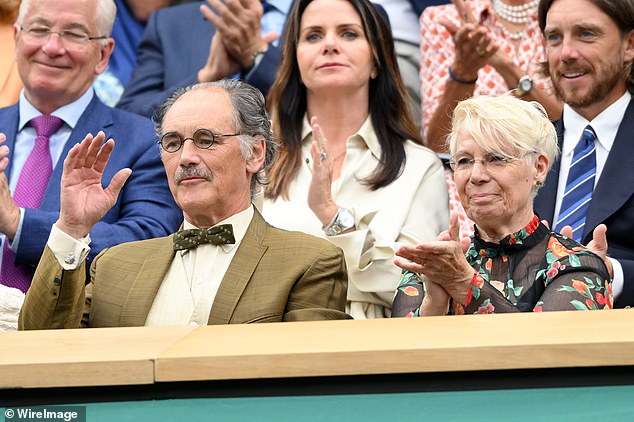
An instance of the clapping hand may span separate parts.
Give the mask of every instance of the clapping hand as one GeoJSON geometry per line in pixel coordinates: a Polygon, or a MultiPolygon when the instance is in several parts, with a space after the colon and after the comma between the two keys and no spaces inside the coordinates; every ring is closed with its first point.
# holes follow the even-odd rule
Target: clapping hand
{"type": "MultiPolygon", "coordinates": [[[[269,33],[261,36],[261,21],[263,13],[263,8],[260,0],[207,0],[208,5],[201,5],[201,13],[213,24],[217,32],[222,35],[224,47],[231,59],[243,69],[248,69],[253,66],[254,55],[268,44],[278,38],[278,33],[269,33]]],[[[210,55],[209,60],[213,60],[210,55]]]]}
{"type": "MultiPolygon", "coordinates": [[[[590,250],[602,258],[609,272],[610,278],[614,278],[614,272],[612,263],[607,254],[608,248],[607,235],[606,237],[607,227],[605,224],[599,224],[593,231],[593,239],[585,246],[590,250]]],[[[561,234],[571,239],[573,238],[573,231],[571,226],[564,226],[561,231],[561,234]]]]}
{"type": "Polygon", "coordinates": [[[121,169],[113,177],[109,186],[105,190],[102,186],[102,179],[104,171],[115,144],[114,140],[110,139],[104,143],[105,135],[101,130],[96,136],[89,134],[80,143],[73,146],[64,161],[61,181],[60,216],[56,224],[58,228],[74,238],[79,239],[87,235],[91,229],[114,205],[122,188],[132,171],[128,168],[121,169]]]}
{"type": "Polygon", "coordinates": [[[311,117],[311,124],[313,137],[311,145],[312,169],[312,177],[308,193],[308,205],[322,223],[322,225],[328,224],[339,208],[332,198],[332,186],[333,170],[332,161],[328,151],[328,142],[323,133],[316,116],[311,117]]]}
{"type": "Polygon", "coordinates": [[[3,144],[6,140],[6,135],[0,132],[0,233],[4,233],[9,239],[13,238],[19,224],[20,213],[19,208],[13,199],[10,190],[7,176],[5,171],[8,167],[9,161],[9,148],[3,144]]]}
{"type": "Polygon", "coordinates": [[[465,303],[474,270],[465,258],[464,250],[467,239],[461,241],[459,235],[459,227],[457,215],[451,215],[449,230],[440,234],[437,241],[423,242],[417,245],[400,246],[395,253],[400,258],[396,258],[394,263],[401,268],[423,274],[428,285],[428,292],[434,283],[441,287],[459,303],[465,303]]]}
{"type": "Polygon", "coordinates": [[[457,76],[466,79],[473,79],[477,77],[477,71],[492,61],[499,60],[495,57],[499,50],[499,46],[492,36],[491,32],[476,19],[470,7],[462,0],[451,0],[461,18],[463,24],[459,27],[445,17],[441,17],[439,21],[448,31],[452,36],[455,46],[455,59],[452,65],[452,69],[457,76]]]}

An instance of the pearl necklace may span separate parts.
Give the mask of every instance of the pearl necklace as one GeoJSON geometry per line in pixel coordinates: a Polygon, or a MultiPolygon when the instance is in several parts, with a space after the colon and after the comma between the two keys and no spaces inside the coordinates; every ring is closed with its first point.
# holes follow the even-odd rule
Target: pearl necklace
{"type": "Polygon", "coordinates": [[[493,8],[500,18],[512,23],[519,24],[524,24],[530,22],[535,9],[539,1],[540,0],[532,0],[522,5],[516,6],[509,5],[500,0],[492,0],[492,4],[493,8]]]}

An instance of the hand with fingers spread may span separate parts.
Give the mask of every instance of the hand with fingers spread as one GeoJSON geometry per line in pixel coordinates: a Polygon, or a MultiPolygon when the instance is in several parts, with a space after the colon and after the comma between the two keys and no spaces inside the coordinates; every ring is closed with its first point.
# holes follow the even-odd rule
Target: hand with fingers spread
{"type": "Polygon", "coordinates": [[[115,141],[111,139],[104,143],[105,135],[101,130],[95,137],[89,134],[78,144],[72,147],[64,161],[61,183],[60,206],[60,216],[55,224],[61,230],[74,238],[79,239],[87,235],[91,229],[108,211],[116,202],[121,189],[132,172],[129,168],[120,169],[113,177],[109,186],[104,189],[102,185],[102,178],[104,171],[114,147],[115,141]]]}
{"type": "MultiPolygon", "coordinates": [[[[434,309],[446,309],[446,305],[442,299],[448,299],[434,284],[441,288],[459,303],[465,302],[474,271],[471,265],[467,262],[459,236],[459,226],[456,214],[452,214],[450,221],[450,228],[448,232],[443,232],[436,241],[419,243],[418,245],[402,246],[394,253],[398,256],[393,262],[398,266],[406,270],[423,274],[425,278],[426,288],[431,297],[435,295],[441,299],[439,305],[433,297],[434,309]]],[[[425,312],[425,314],[438,314],[434,312],[425,312]]]]}
{"type": "Polygon", "coordinates": [[[497,54],[499,47],[488,28],[480,24],[473,14],[470,7],[461,0],[453,0],[452,2],[456,8],[463,22],[462,26],[458,26],[445,17],[441,18],[440,22],[448,31],[451,35],[455,46],[455,56],[453,64],[451,66],[452,71],[457,78],[467,81],[477,79],[477,73],[479,69],[487,65],[493,57],[497,54]]]}
{"type": "MultiPolygon", "coordinates": [[[[607,236],[607,226],[604,224],[599,224],[593,231],[593,239],[585,246],[590,250],[602,258],[608,270],[610,277],[613,278],[614,276],[613,264],[607,254],[608,249],[607,236]]],[[[564,226],[561,230],[561,234],[571,239],[573,238],[573,231],[571,226],[564,226]]]]}
{"type": "Polygon", "coordinates": [[[322,131],[316,116],[312,116],[311,123],[313,137],[311,145],[312,169],[312,177],[308,193],[308,205],[325,227],[328,224],[336,213],[339,208],[332,198],[332,183],[333,173],[332,162],[328,152],[328,143],[322,131]]]}
{"type": "MultiPolygon", "coordinates": [[[[201,5],[201,11],[205,18],[215,26],[217,33],[221,34],[224,47],[233,61],[239,65],[241,69],[250,69],[253,65],[255,54],[260,51],[269,43],[274,41],[279,35],[275,33],[261,35],[261,21],[263,13],[262,3],[258,0],[207,0],[208,5],[201,5]]],[[[208,60],[212,60],[211,53],[208,60]]]]}

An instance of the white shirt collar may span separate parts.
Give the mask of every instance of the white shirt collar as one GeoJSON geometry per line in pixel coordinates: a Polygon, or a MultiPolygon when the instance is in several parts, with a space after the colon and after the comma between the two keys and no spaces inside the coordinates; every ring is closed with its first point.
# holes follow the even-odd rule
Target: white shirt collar
{"type": "MultiPolygon", "coordinates": [[[[228,253],[241,242],[244,237],[252,219],[254,214],[254,208],[252,204],[244,210],[231,216],[224,220],[214,225],[213,227],[224,224],[231,224],[233,227],[233,232],[235,240],[235,244],[226,244],[220,245],[224,252],[228,253]]],[[[186,230],[199,228],[184,219],[183,228],[186,230]]],[[[182,251],[183,254],[189,251],[187,250],[182,251]]]]}
{"type": "MultiPolygon", "coordinates": [[[[628,90],[624,95],[604,110],[590,122],[576,112],[568,105],[564,103],[563,120],[566,133],[571,133],[575,135],[574,138],[578,140],[581,136],[585,127],[590,123],[597,136],[597,140],[605,150],[610,151],[613,144],[619,127],[623,119],[623,117],[632,97],[628,90]]],[[[571,154],[577,144],[563,142],[562,155],[571,154]]]]}
{"type": "MultiPolygon", "coordinates": [[[[76,100],[61,107],[52,112],[51,115],[58,117],[64,121],[71,129],[74,129],[79,119],[93,98],[94,92],[92,88],[90,88],[80,97],[76,100]]],[[[27,123],[34,118],[43,114],[38,110],[27,100],[23,90],[21,91],[19,102],[19,122],[18,131],[22,130],[27,123]]]]}
{"type": "MultiPolygon", "coordinates": [[[[366,146],[378,160],[381,156],[381,147],[373,128],[371,119],[369,115],[357,132],[348,138],[348,142],[354,141],[355,139],[366,145],[366,146]]],[[[309,135],[312,135],[312,129],[307,115],[304,116],[302,130],[301,134],[303,143],[307,143],[309,135]]]]}

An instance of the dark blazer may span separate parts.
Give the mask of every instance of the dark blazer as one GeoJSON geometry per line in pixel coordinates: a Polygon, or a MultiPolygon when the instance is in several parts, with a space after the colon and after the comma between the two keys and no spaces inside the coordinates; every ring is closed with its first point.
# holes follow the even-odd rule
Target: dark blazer
{"type": "MultiPolygon", "coordinates": [[[[281,230],[268,225],[257,210],[222,280],[212,306],[208,324],[225,324],[338,319],[350,318],[344,313],[347,291],[347,276],[343,252],[328,241],[302,233],[281,230]]],[[[129,243],[106,250],[95,259],[91,269],[91,283],[85,287],[85,263],[74,271],[63,271],[52,252],[47,248],[35,274],[32,287],[28,292],[19,319],[19,329],[40,329],[92,327],[143,326],[164,278],[168,271],[175,255],[172,236],[129,243]]]]}
{"type": "Polygon", "coordinates": [[[424,9],[429,6],[435,6],[442,5],[450,3],[450,0],[409,0],[409,2],[412,6],[415,12],[419,17],[424,9]]]}
{"type": "MultiPolygon", "coordinates": [[[[146,116],[151,117],[155,109],[176,89],[197,83],[198,70],[203,67],[208,57],[211,39],[215,31],[213,25],[204,19],[199,9],[202,2],[193,3],[160,9],[150,17],[142,40],[137,52],[137,64],[131,80],[124,93],[117,107],[146,116]]],[[[245,75],[245,81],[261,90],[265,97],[275,77],[279,60],[280,50],[271,44],[259,64],[245,75]]]]}
{"type": "MultiPolygon", "coordinates": [[[[34,270],[42,254],[52,226],[58,217],[60,202],[60,182],[64,159],[73,145],[81,141],[87,133],[95,134],[102,129],[108,138],[112,136],[116,144],[103,176],[103,182],[105,187],[117,171],[127,167],[132,169],[132,174],[124,186],[115,205],[91,231],[91,249],[89,261],[104,248],[124,242],[166,235],[176,230],[182,220],[182,212],[174,203],[160,158],[159,148],[156,144],[152,123],[148,119],[106,106],[95,96],[79,119],[66,144],[49,182],[39,209],[26,209],[15,263],[32,266],[34,270]]],[[[0,109],[0,131],[8,136],[5,143],[9,148],[9,167],[5,172],[8,177],[11,173],[12,157],[19,119],[18,104],[0,109]]]]}
{"type": "MultiPolygon", "coordinates": [[[[615,140],[593,194],[587,217],[582,243],[587,244],[592,238],[592,232],[597,225],[604,223],[607,227],[608,252],[611,257],[617,259],[622,266],[624,274],[624,288],[619,298],[615,303],[615,307],[634,306],[634,167],[631,160],[634,155],[634,99],[628,106],[617,133],[615,140]]],[[[556,160],[546,180],[545,184],[539,192],[534,202],[534,207],[539,216],[552,224],[559,176],[560,162],[556,160]]],[[[555,122],[560,149],[563,142],[564,125],[562,119],[555,122]]]]}

